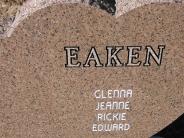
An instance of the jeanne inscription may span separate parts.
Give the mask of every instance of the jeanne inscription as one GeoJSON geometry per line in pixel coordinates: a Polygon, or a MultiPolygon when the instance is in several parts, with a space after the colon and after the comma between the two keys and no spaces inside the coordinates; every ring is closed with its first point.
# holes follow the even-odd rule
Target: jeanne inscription
{"type": "Polygon", "coordinates": [[[131,128],[131,124],[129,122],[127,118],[127,114],[130,109],[131,109],[130,102],[129,100],[132,98],[133,94],[133,90],[131,89],[117,89],[101,90],[99,89],[94,91],[94,97],[98,100],[96,106],[96,120],[94,124],[92,126],[92,130],[93,132],[97,131],[95,132],[118,131],[127,131],[131,128]]]}

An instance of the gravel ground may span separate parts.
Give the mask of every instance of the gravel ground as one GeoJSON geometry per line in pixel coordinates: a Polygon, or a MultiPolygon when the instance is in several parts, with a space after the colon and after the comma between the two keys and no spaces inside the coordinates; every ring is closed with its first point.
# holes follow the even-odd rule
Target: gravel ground
{"type": "Polygon", "coordinates": [[[25,0],[0,0],[0,34],[3,34],[12,23],[13,22],[18,9],[22,4],[25,0]]]}
{"type": "Polygon", "coordinates": [[[111,14],[114,15],[116,11],[116,1],[114,0],[89,0],[89,4],[93,6],[101,9],[106,11],[111,14]]]}

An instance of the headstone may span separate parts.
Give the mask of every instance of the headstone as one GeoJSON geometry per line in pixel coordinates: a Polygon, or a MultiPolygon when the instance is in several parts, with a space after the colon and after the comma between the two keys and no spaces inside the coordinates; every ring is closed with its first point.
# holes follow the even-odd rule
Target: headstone
{"type": "Polygon", "coordinates": [[[94,138],[99,137],[105,138],[120,137],[131,138],[138,137],[143,138],[150,137],[172,122],[183,113],[184,103],[184,59],[183,55],[184,51],[183,45],[184,29],[184,18],[183,14],[184,6],[175,4],[168,5],[164,4],[159,5],[155,4],[142,7],[117,18],[107,13],[93,7],[77,4],[65,4],[61,5],[54,5],[38,11],[20,23],[11,37],[0,41],[0,120],[1,127],[0,137],[49,137],[53,138],[68,137],[80,138],[81,137],[90,137],[94,138]]]}
{"type": "MultiPolygon", "coordinates": [[[[14,6],[14,8],[11,7],[11,10],[7,10],[13,12],[10,17],[6,17],[6,19],[3,18],[1,22],[0,20],[0,39],[7,37],[10,37],[16,27],[26,18],[31,15],[35,12],[39,10],[47,7],[52,5],[63,4],[74,4],[78,3],[85,5],[89,5],[97,8],[107,12],[108,13],[117,17],[117,18],[122,15],[127,13],[137,8],[150,4],[157,4],[155,3],[161,4],[165,3],[166,4],[172,3],[183,4],[183,0],[130,0],[132,1],[128,0],[25,0],[24,3],[23,2],[21,6],[14,6]]],[[[12,2],[8,1],[6,2],[10,2],[11,3],[12,2]]],[[[3,4],[2,7],[4,7],[3,4]]]]}

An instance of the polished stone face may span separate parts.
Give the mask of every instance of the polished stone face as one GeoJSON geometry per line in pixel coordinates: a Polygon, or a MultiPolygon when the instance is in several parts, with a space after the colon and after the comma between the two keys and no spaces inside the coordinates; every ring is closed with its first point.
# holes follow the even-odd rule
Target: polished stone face
{"type": "Polygon", "coordinates": [[[99,8],[106,11],[111,14],[114,15],[116,11],[116,8],[115,4],[116,4],[115,0],[90,0],[89,3],[91,5],[99,8]]]}
{"type": "MultiPolygon", "coordinates": [[[[87,62],[83,63],[83,67],[89,67],[93,66],[91,63],[92,62],[96,63],[95,64],[94,66],[97,67],[135,67],[137,66],[138,67],[142,65],[145,66],[151,66],[151,62],[154,60],[159,67],[161,64],[164,51],[165,47],[164,45],[160,45],[155,49],[151,47],[153,46],[127,46],[126,48],[123,46],[106,46],[106,47],[103,51],[103,55],[106,55],[106,62],[102,63],[101,60],[101,56],[97,54],[99,53],[96,51],[98,51],[95,47],[91,47],[88,54],[87,53],[88,57],[85,58],[87,59],[83,59],[87,62]],[[143,53],[142,49],[144,49],[145,56],[144,61],[140,61],[139,58],[140,52],[142,51],[143,53]],[[124,57],[124,60],[128,62],[124,63],[123,63],[118,55],[118,54],[122,56],[120,57],[124,57]],[[157,54],[156,49],[159,49],[159,51],[157,54]],[[126,56],[124,56],[126,52],[127,53],[126,56]],[[152,60],[151,58],[151,57],[153,58],[152,60]]],[[[69,46],[71,47],[67,47],[63,48],[66,50],[66,62],[65,67],[81,67],[82,62],[80,61],[78,61],[78,57],[80,57],[78,52],[80,51],[80,47],[73,47],[69,46]],[[75,62],[75,63],[72,62],[76,61],[75,62]]]]}
{"type": "MultiPolygon", "coordinates": [[[[11,37],[4,40],[0,40],[0,105],[1,109],[0,116],[0,137],[6,137],[19,138],[40,137],[59,138],[64,137],[79,138],[83,137],[92,138],[118,138],[122,137],[129,138],[148,138],[165,127],[183,113],[184,105],[184,59],[183,61],[184,46],[184,17],[183,15],[184,7],[177,4],[171,5],[150,5],[137,9],[118,18],[117,19],[105,12],[94,7],[75,4],[68,5],[64,5],[53,6],[39,11],[31,16],[18,26],[11,37]],[[81,50],[80,53],[79,62],[87,58],[90,48],[95,47],[98,51],[101,61],[106,62],[107,56],[104,52],[106,46],[118,45],[123,46],[141,46],[151,45],[156,51],[159,44],[166,45],[163,57],[163,63],[160,67],[153,63],[150,67],[108,68],[65,68],[66,55],[63,47],[74,46],[80,46],[81,50]],[[130,110],[116,110],[117,113],[127,113],[127,122],[109,122],[110,119],[124,120],[124,114],[112,114],[111,110],[100,112],[95,111],[97,104],[101,109],[105,106],[109,108],[113,105],[113,100],[115,105],[117,102],[124,106],[124,101],[131,102],[130,110]],[[108,90],[133,90],[133,94],[132,98],[111,98],[113,93],[109,91],[106,97],[110,97],[107,102],[103,95],[103,99],[95,98],[94,94],[95,90],[103,90],[108,90]],[[100,133],[98,125],[106,129],[109,127],[115,130],[119,128],[124,131],[113,132],[115,131],[100,133]],[[127,124],[131,124],[131,128],[124,133],[127,128],[127,124]],[[104,116],[107,122],[97,121],[103,119],[104,116]],[[94,129],[99,131],[97,133],[92,130],[92,125],[94,129]]],[[[140,54],[140,60],[145,59],[145,53],[140,54]]],[[[127,55],[119,56],[119,58],[127,57],[127,55]]],[[[122,59],[121,61],[127,62],[122,59]]]]}

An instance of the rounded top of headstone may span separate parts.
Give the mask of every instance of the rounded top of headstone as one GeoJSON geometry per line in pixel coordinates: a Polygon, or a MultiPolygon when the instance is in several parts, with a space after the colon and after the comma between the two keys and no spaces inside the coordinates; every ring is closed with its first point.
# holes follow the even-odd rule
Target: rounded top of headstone
{"type": "MultiPolygon", "coordinates": [[[[1,83],[0,88],[1,110],[2,120],[5,125],[1,135],[25,137],[94,137],[120,137],[124,136],[128,138],[137,137],[149,137],[167,125],[182,113],[184,98],[183,92],[184,64],[183,55],[184,51],[182,38],[184,34],[184,26],[183,22],[184,18],[180,12],[184,10],[184,6],[168,5],[152,5],[139,8],[117,19],[104,12],[91,7],[78,4],[66,4],[62,5],[56,5],[40,10],[22,22],[10,38],[0,41],[0,73],[1,83]],[[131,130],[123,132],[92,132],[92,126],[95,123],[99,123],[96,118],[97,113],[108,113],[111,112],[127,113],[127,123],[131,123],[131,130]],[[129,90],[133,90],[133,94],[132,98],[116,98],[98,99],[94,97],[95,90],[101,90],[100,94],[105,93],[109,90],[129,90]],[[119,102],[124,101],[131,102],[130,110],[110,110],[98,111],[94,109],[99,102],[112,102],[115,101],[119,102]],[[118,54],[119,60],[125,65],[120,67],[106,67],[108,60],[108,46],[114,46],[111,48],[122,48],[118,54]],[[159,46],[165,46],[163,53],[162,64],[158,66],[152,56],[150,66],[144,66],[147,58],[148,48],[149,45],[156,54],[160,51],[159,46]],[[73,51],[78,56],[74,56],[74,63],[81,63],[81,67],[71,68],[67,68],[68,55],[67,48],[75,47],[73,51]],[[135,60],[135,62],[140,61],[142,65],[135,67],[127,67],[128,61],[130,61],[131,47],[134,47],[134,52],[140,55],[135,60]],[[98,55],[90,58],[99,59],[103,66],[95,67],[95,61],[90,61],[91,66],[86,66],[89,57],[92,50],[98,55]]],[[[125,123],[123,122],[107,122],[105,123],[125,123]]]]}

